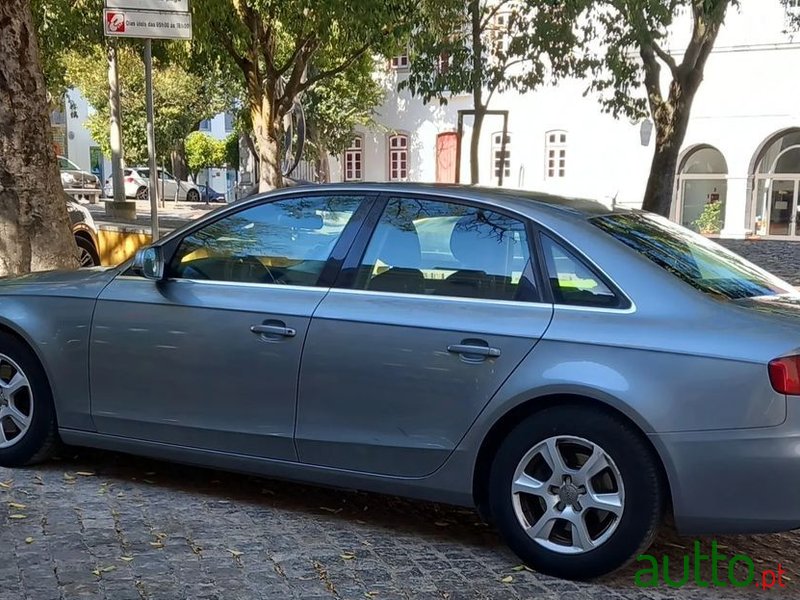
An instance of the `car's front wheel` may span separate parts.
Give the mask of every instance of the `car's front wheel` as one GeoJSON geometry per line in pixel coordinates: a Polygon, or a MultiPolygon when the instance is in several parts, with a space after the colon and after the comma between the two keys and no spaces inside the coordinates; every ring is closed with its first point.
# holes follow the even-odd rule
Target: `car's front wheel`
{"type": "Polygon", "coordinates": [[[146,186],[141,186],[141,187],[137,189],[135,196],[137,200],[146,200],[149,198],[149,194],[148,189],[146,186]]]}
{"type": "Polygon", "coordinates": [[[190,203],[200,203],[200,195],[198,191],[194,189],[190,189],[187,193],[186,200],[190,203]]]}
{"type": "Polygon", "coordinates": [[[93,243],[80,235],[76,235],[75,240],[78,247],[79,255],[79,266],[82,268],[100,266],[101,262],[96,249],[93,243]]]}
{"type": "Polygon", "coordinates": [[[58,441],[56,419],[52,395],[44,370],[32,350],[16,337],[0,332],[0,466],[15,467],[39,462],[49,457],[56,448],[58,441]]]}
{"type": "Polygon", "coordinates": [[[544,409],[521,422],[501,444],[491,468],[489,498],[492,517],[509,546],[531,567],[543,573],[563,578],[583,580],[601,576],[622,567],[651,544],[661,520],[664,506],[660,472],[653,452],[641,435],[623,421],[609,414],[581,406],[564,406],[544,409]]]}

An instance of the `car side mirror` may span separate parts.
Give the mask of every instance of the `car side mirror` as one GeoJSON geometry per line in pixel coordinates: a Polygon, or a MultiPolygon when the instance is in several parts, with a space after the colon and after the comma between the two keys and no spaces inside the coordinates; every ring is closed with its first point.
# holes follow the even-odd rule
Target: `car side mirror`
{"type": "Polygon", "coordinates": [[[164,278],[165,265],[163,256],[163,252],[160,247],[150,246],[137,251],[135,255],[132,269],[137,274],[145,278],[158,281],[164,278]]]}

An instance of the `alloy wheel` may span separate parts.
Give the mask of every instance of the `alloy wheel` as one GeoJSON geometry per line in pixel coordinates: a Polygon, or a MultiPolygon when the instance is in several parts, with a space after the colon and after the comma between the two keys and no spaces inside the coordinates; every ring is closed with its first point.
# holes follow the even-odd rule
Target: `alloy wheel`
{"type": "Polygon", "coordinates": [[[31,385],[27,377],[20,367],[10,358],[4,354],[0,354],[0,448],[8,448],[20,441],[28,430],[32,421],[34,406],[34,399],[31,385]]]}
{"type": "Polygon", "coordinates": [[[89,250],[83,247],[79,246],[79,264],[81,268],[87,267],[91,267],[95,266],[95,262],[94,258],[89,250]]]}
{"type": "Polygon", "coordinates": [[[595,549],[608,540],[617,528],[623,513],[625,498],[623,482],[619,470],[612,459],[600,446],[583,438],[568,436],[555,436],[538,443],[523,456],[515,471],[511,488],[514,512],[525,533],[541,546],[559,554],[581,554],[595,549]]]}

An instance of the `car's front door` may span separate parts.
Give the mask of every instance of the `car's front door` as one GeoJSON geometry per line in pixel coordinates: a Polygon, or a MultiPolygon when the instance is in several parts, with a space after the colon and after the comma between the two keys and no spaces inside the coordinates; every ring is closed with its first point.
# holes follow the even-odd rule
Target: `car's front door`
{"type": "Polygon", "coordinates": [[[368,242],[354,245],[336,288],[332,289],[315,312],[307,337],[301,371],[296,439],[300,460],[304,463],[398,476],[421,477],[441,466],[499,387],[537,343],[549,325],[553,312],[551,304],[540,302],[540,288],[532,268],[528,229],[522,219],[496,210],[457,202],[399,196],[384,199],[371,218],[378,221],[368,242]]]}
{"type": "Polygon", "coordinates": [[[342,251],[352,237],[347,228],[355,226],[359,207],[367,208],[363,198],[350,195],[305,195],[269,201],[230,212],[165,245],[165,253],[172,253],[165,280],[157,282],[129,275],[118,276],[100,295],[92,326],[90,369],[93,419],[100,433],[206,449],[288,460],[296,459],[293,443],[298,374],[304,340],[312,314],[327,291],[321,279],[333,250],[342,251]]]}

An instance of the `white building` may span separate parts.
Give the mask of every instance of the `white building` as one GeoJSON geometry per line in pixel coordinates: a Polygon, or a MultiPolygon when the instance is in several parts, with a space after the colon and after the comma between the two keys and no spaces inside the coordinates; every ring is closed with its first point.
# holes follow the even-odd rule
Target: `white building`
{"type": "MultiPolygon", "coordinates": [[[[710,200],[721,200],[725,217],[721,237],[740,238],[750,235],[800,240],[800,226],[796,226],[800,177],[800,78],[795,76],[800,60],[800,38],[787,33],[787,9],[777,0],[742,0],[740,9],[731,8],[705,71],[705,78],[696,97],[682,154],[673,205],[673,219],[692,226],[710,200]]],[[[601,112],[596,96],[583,97],[586,81],[571,80],[524,95],[508,93],[496,95],[489,109],[508,111],[507,163],[503,165],[501,150],[502,117],[487,117],[481,138],[481,185],[497,185],[503,168],[503,186],[586,197],[625,206],[640,206],[647,179],[654,143],[646,124],[617,120],[601,112]]],[[[408,61],[397,57],[386,66],[387,98],[378,111],[379,131],[360,130],[348,152],[331,160],[333,180],[451,182],[455,173],[455,135],[459,109],[471,109],[470,96],[453,97],[445,108],[434,102],[426,106],[407,92],[396,93],[396,83],[406,75],[408,61]]],[[[679,58],[691,29],[689,14],[679,16],[671,33],[669,52],[679,58]]],[[[469,181],[469,130],[465,126],[460,181],[469,181]]]]}

